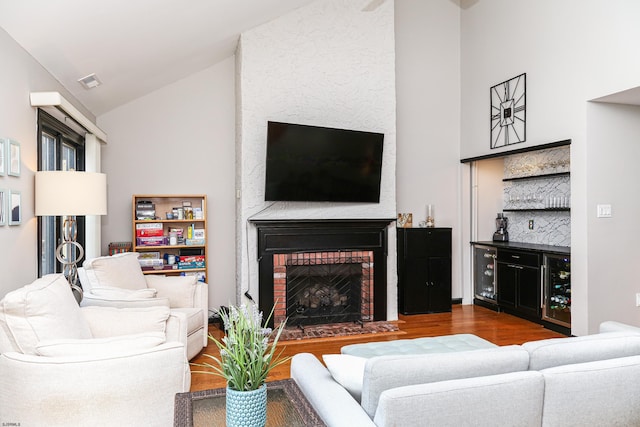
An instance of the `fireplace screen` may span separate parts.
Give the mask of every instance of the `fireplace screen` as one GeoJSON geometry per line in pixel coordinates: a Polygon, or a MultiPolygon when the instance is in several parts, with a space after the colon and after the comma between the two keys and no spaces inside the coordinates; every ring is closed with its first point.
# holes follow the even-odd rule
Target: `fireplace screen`
{"type": "Polygon", "coordinates": [[[287,316],[291,325],[304,325],[362,321],[362,301],[363,285],[362,263],[340,261],[340,263],[330,263],[319,265],[287,265],[286,272],[287,316]]]}

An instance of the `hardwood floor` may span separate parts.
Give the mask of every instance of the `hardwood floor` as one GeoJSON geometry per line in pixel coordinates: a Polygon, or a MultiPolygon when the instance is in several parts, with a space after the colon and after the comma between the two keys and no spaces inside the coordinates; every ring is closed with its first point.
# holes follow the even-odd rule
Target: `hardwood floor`
{"type": "MultiPolygon", "coordinates": [[[[563,335],[545,328],[539,325],[505,313],[498,313],[482,307],[471,305],[454,305],[451,313],[443,313],[405,316],[401,315],[397,323],[400,330],[394,333],[374,334],[282,342],[277,347],[284,347],[284,356],[290,356],[302,352],[309,352],[320,358],[324,354],[339,353],[341,346],[358,343],[465,333],[471,333],[499,345],[521,344],[528,341],[550,338],[563,337],[563,335]]],[[[198,373],[192,373],[191,391],[226,387],[225,381],[218,376],[198,373]]],[[[289,378],[290,363],[273,370],[267,381],[289,378]]],[[[210,344],[197,356],[191,361],[195,364],[210,360],[202,354],[214,354],[217,350],[214,344],[210,344]]],[[[210,332],[219,339],[223,334],[217,327],[210,325],[210,332]]],[[[192,366],[192,372],[203,368],[192,366]]]]}

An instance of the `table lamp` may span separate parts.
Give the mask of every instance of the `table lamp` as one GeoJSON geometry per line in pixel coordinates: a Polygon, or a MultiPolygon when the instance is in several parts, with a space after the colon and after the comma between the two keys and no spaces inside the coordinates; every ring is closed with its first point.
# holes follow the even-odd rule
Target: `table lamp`
{"type": "Polygon", "coordinates": [[[106,175],[102,173],[71,171],[37,171],[35,177],[35,216],[63,216],[62,241],[56,250],[56,258],[63,266],[63,273],[70,285],[72,291],[78,302],[82,301],[82,290],[78,283],[77,263],[84,257],[84,250],[77,240],[77,224],[75,216],[98,215],[105,215],[107,211],[107,198],[106,175]]]}

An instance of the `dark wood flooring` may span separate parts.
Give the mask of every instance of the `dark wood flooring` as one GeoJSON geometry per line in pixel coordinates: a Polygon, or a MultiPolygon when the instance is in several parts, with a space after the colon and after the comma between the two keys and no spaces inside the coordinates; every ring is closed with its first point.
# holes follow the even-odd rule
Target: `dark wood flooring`
{"type": "MultiPolygon", "coordinates": [[[[482,307],[471,305],[454,305],[451,313],[444,313],[401,316],[397,322],[399,328],[398,332],[329,338],[311,339],[278,343],[278,347],[284,347],[284,356],[289,356],[302,352],[309,352],[320,358],[324,354],[339,353],[341,346],[358,343],[466,333],[471,333],[499,345],[521,344],[528,341],[550,338],[563,337],[563,335],[536,324],[505,313],[499,313],[482,307]]],[[[215,375],[192,373],[191,391],[196,391],[224,387],[226,386],[225,380],[215,375]]],[[[290,367],[288,363],[273,370],[267,381],[290,378],[290,367]]],[[[210,344],[191,361],[197,363],[210,360],[202,354],[219,354],[214,344],[210,344]]],[[[222,338],[222,333],[217,326],[210,325],[209,331],[218,338],[222,338]]],[[[192,366],[192,370],[201,370],[202,368],[192,366]]]]}

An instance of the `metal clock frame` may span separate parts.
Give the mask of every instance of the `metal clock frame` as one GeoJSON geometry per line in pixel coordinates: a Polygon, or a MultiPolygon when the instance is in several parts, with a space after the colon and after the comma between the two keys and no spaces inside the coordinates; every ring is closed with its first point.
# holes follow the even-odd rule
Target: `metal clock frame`
{"type": "Polygon", "coordinates": [[[493,149],[509,145],[526,141],[526,72],[517,76],[491,87],[490,90],[490,148],[493,149]]]}

